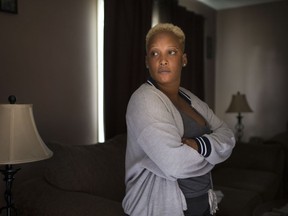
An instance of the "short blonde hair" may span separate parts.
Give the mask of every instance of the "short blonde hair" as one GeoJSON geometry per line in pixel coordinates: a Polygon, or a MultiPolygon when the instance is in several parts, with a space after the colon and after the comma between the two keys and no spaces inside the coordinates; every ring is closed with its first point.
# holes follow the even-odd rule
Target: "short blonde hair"
{"type": "Polygon", "coordinates": [[[159,33],[166,32],[174,34],[178,39],[181,46],[183,52],[184,52],[185,46],[185,35],[181,28],[177,26],[170,23],[160,23],[156,25],[149,30],[146,36],[146,49],[147,51],[148,47],[150,41],[153,36],[159,33]]]}

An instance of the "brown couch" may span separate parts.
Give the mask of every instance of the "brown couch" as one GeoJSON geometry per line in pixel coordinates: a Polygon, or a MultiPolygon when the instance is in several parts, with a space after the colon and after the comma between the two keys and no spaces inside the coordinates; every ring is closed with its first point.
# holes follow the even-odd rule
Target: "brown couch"
{"type": "Polygon", "coordinates": [[[274,141],[268,141],[260,144],[246,143],[237,143],[230,158],[223,163],[216,166],[212,172],[214,186],[216,190],[220,190],[224,195],[220,204],[219,205],[219,211],[216,215],[223,216],[252,216],[255,208],[262,203],[275,199],[284,198],[283,190],[284,186],[283,184],[284,176],[284,149],[274,141]]]}
{"type": "MultiPolygon", "coordinates": [[[[54,153],[53,157],[45,161],[27,164],[17,174],[13,191],[16,205],[20,216],[115,216],[119,216],[124,215],[121,204],[125,191],[124,178],[125,166],[124,168],[126,141],[126,135],[124,134],[115,137],[102,144],[73,146],[54,143],[46,143],[54,153]]],[[[283,168],[283,153],[281,147],[274,145],[262,145],[260,146],[241,143],[237,145],[231,157],[224,163],[216,167],[213,174],[215,189],[221,190],[224,196],[219,206],[220,210],[216,215],[223,216],[251,216],[254,208],[264,201],[273,199],[278,196],[282,186],[281,183],[283,168]]]]}
{"type": "Polygon", "coordinates": [[[15,205],[20,216],[119,216],[124,215],[121,202],[125,192],[124,176],[125,164],[126,135],[120,135],[104,143],[95,145],[66,145],[55,143],[47,143],[47,145],[54,153],[53,157],[45,161],[28,164],[19,171],[19,176],[15,180],[14,195],[15,205]]]}

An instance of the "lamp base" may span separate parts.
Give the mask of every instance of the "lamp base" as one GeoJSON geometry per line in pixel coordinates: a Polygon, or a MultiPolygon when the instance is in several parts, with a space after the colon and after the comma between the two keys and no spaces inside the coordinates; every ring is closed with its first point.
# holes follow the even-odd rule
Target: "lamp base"
{"type": "Polygon", "coordinates": [[[4,180],[6,184],[6,188],[4,196],[5,198],[6,204],[7,205],[1,208],[0,209],[0,214],[2,214],[2,212],[6,211],[6,215],[9,216],[16,216],[17,214],[17,212],[12,199],[12,184],[14,179],[14,175],[20,170],[20,168],[16,169],[13,169],[12,165],[6,165],[5,168],[5,170],[0,170],[0,171],[4,176],[4,180]]]}
{"type": "Polygon", "coordinates": [[[237,123],[235,127],[236,131],[236,134],[237,142],[241,142],[242,136],[243,136],[244,124],[243,126],[242,121],[243,115],[242,117],[241,113],[238,113],[237,118],[238,119],[237,123]]]}

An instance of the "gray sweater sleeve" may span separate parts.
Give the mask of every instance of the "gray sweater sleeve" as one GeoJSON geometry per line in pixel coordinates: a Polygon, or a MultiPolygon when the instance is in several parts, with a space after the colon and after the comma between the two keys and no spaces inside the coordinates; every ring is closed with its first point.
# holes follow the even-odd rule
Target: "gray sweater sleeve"
{"type": "Polygon", "coordinates": [[[219,119],[214,113],[208,106],[207,104],[202,101],[197,97],[190,92],[184,89],[191,98],[192,102],[192,106],[205,118],[209,126],[212,131],[212,133],[204,135],[203,138],[209,142],[211,147],[211,153],[205,159],[210,163],[214,165],[222,162],[226,160],[230,156],[235,145],[235,138],[233,132],[226,124],[226,123],[219,119]]]}
{"type": "Polygon", "coordinates": [[[226,126],[223,122],[218,119],[205,103],[200,100],[191,93],[187,91],[192,100],[194,108],[206,119],[214,133],[205,136],[205,140],[208,139],[211,145],[211,151],[209,156],[205,157],[181,142],[183,134],[183,123],[180,114],[167,97],[156,88],[144,84],[133,94],[129,102],[126,115],[127,129],[126,170],[126,195],[123,201],[123,207],[128,214],[132,216],[168,215],[183,216],[183,212],[187,207],[184,196],[177,183],[177,178],[185,178],[202,175],[208,172],[213,168],[214,164],[222,161],[229,157],[234,146],[235,142],[233,134],[226,126]]]}
{"type": "Polygon", "coordinates": [[[162,176],[168,179],[172,179],[185,178],[202,175],[207,173],[214,167],[205,158],[192,148],[182,143],[181,140],[183,133],[183,126],[182,119],[178,111],[164,94],[158,90],[151,87],[144,87],[135,93],[131,98],[128,106],[126,118],[128,130],[130,131],[130,135],[141,148],[147,156],[142,161],[141,167],[142,166],[154,173],[162,176]]]}

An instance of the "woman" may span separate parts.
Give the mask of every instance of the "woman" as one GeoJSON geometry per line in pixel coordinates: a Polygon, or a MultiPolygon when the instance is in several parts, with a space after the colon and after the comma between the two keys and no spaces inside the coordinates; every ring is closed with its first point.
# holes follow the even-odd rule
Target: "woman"
{"type": "Polygon", "coordinates": [[[184,52],[185,42],[185,35],[180,28],[171,24],[159,24],[150,29],[146,36],[146,64],[151,77],[147,82],[139,87],[130,98],[126,114],[127,130],[126,173],[126,195],[123,201],[123,206],[126,213],[131,216],[151,216],[210,215],[215,212],[215,200],[209,198],[212,186],[210,172],[214,165],[227,159],[230,155],[235,144],[235,139],[233,133],[209,108],[206,104],[186,89],[180,87],[181,69],[187,65],[187,57],[184,52]]]}

